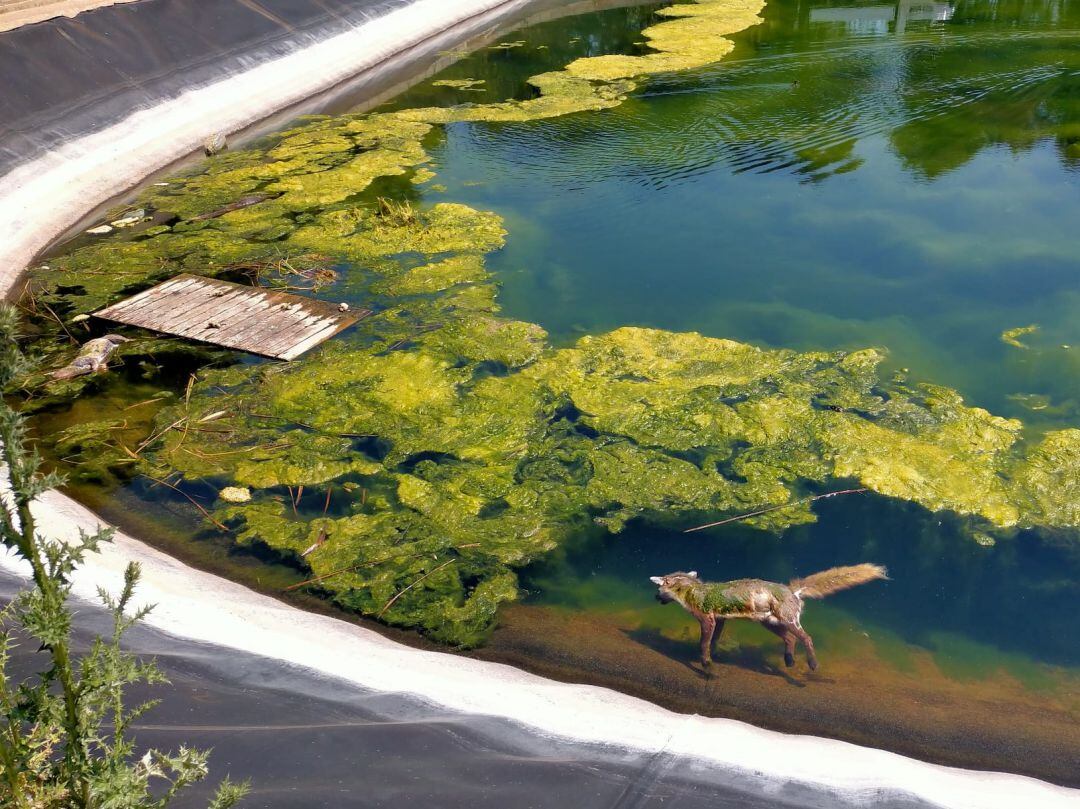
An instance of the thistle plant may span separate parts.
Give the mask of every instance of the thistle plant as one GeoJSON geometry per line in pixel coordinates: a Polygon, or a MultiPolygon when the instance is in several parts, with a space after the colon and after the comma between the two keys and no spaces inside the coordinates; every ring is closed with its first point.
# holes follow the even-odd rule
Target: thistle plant
{"type": "MultiPolygon", "coordinates": [[[[173,754],[150,749],[139,755],[130,736],[132,725],[158,702],[146,701],[129,708],[125,701],[127,689],[136,684],[159,684],[168,682],[152,662],[142,661],[122,648],[124,634],[147,615],[151,607],[131,607],[140,572],[138,564],[128,564],[121,593],[113,595],[100,588],[98,594],[112,621],[111,635],[93,637],[88,651],[78,655],[73,645],[72,576],[87,557],[113,538],[109,529],[85,533],[69,543],[46,537],[37,530],[31,504],[46,491],[64,483],[60,475],[42,472],[40,457],[29,441],[22,416],[0,400],[0,542],[29,564],[33,584],[16,595],[0,613],[0,806],[27,809],[136,809],[165,807],[182,789],[207,777],[208,752],[184,747],[173,754]],[[12,674],[13,652],[18,644],[41,647],[33,659],[45,664],[25,678],[12,674]]],[[[31,371],[31,364],[18,345],[18,317],[13,307],[0,305],[0,391],[31,371]]],[[[223,780],[209,804],[211,809],[225,809],[238,803],[249,787],[223,780]]]]}

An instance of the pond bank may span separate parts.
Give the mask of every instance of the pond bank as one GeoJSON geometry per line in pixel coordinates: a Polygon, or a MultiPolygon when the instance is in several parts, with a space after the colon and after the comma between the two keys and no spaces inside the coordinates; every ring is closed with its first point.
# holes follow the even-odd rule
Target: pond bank
{"type": "MultiPolygon", "coordinates": [[[[153,698],[162,700],[134,729],[141,746],[174,749],[182,743],[212,749],[209,782],[195,785],[176,802],[176,809],[207,805],[213,783],[228,774],[234,781],[250,778],[262,809],[338,807],[343,794],[363,794],[371,805],[386,806],[415,801],[433,801],[446,809],[560,809],[587,801],[590,809],[618,809],[625,806],[699,809],[838,809],[837,797],[824,790],[791,786],[763,795],[758,781],[739,781],[692,760],[591,745],[577,745],[546,737],[505,719],[452,712],[405,695],[371,691],[273,660],[182,639],[138,626],[127,634],[127,648],[140,655],[152,655],[171,685],[142,689],[130,696],[132,702],[153,698]]],[[[79,604],[75,642],[84,649],[92,632],[108,632],[107,616],[94,604],[79,604]]],[[[875,799],[878,809],[924,809],[928,804],[886,794],[875,799]]],[[[0,605],[10,598],[21,581],[0,572],[0,605]]]]}
{"type": "MultiPolygon", "coordinates": [[[[627,695],[592,686],[558,683],[503,665],[449,654],[411,649],[344,621],[295,609],[213,575],[198,571],[126,535],[117,534],[114,544],[89,560],[75,579],[75,594],[93,600],[97,585],[116,590],[128,561],[139,561],[143,570],[140,598],[157,606],[147,622],[152,628],[178,636],[259,655],[318,672],[374,691],[410,694],[455,711],[499,717],[524,724],[543,734],[586,744],[612,745],[649,754],[692,758],[722,770],[738,780],[757,779],[763,792],[782,786],[817,786],[854,802],[899,794],[949,807],[1012,807],[1028,802],[1045,808],[1073,806],[1078,793],[1022,776],[970,771],[928,764],[884,751],[808,736],[792,736],[755,728],[738,721],[677,714],[627,695]]],[[[93,513],[54,491],[40,500],[36,512],[42,532],[61,539],[99,524],[93,513]]],[[[13,573],[22,568],[7,554],[0,564],[13,573]]]]}
{"type": "MultiPolygon", "coordinates": [[[[81,220],[91,208],[124,193],[146,177],[197,151],[209,134],[240,132],[285,109],[296,115],[301,104],[344,83],[371,82],[409,63],[432,57],[497,24],[505,16],[534,5],[531,0],[417,0],[411,3],[374,2],[361,6],[359,15],[332,14],[314,18],[298,31],[280,18],[254,42],[243,40],[241,20],[233,34],[244,42],[238,51],[213,39],[221,15],[237,4],[222,0],[215,16],[204,9],[180,15],[182,22],[201,18],[213,40],[206,53],[182,53],[172,62],[127,66],[138,76],[168,75],[171,81],[140,89],[135,97],[122,93],[101,106],[90,90],[110,77],[94,75],[54,109],[22,110],[18,105],[35,94],[39,84],[50,79],[49,63],[25,61],[26,52],[49,54],[41,41],[50,42],[50,23],[6,33],[0,41],[0,57],[22,66],[13,74],[15,91],[0,102],[6,123],[0,134],[0,169],[5,170],[0,195],[0,295],[10,296],[27,264],[42,250],[81,220]]],[[[101,25],[126,42],[138,44],[143,29],[127,20],[101,25]]],[[[101,9],[87,21],[108,13],[132,15],[150,13],[156,6],[144,3],[101,9]]],[[[177,24],[167,16],[159,24],[177,24]]]]}

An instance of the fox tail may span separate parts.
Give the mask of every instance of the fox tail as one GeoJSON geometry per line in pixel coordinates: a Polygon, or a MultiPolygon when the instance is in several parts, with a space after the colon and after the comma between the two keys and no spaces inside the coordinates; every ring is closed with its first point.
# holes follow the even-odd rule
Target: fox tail
{"type": "Polygon", "coordinates": [[[888,579],[887,572],[883,566],[869,563],[864,563],[856,565],[836,567],[791,581],[789,586],[795,594],[803,597],[820,599],[839,591],[860,585],[878,579],[888,579]]]}

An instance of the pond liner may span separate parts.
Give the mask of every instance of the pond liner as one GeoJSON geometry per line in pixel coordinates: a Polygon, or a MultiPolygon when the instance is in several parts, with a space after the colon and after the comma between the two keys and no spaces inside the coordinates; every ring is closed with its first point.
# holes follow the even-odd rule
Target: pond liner
{"type": "Polygon", "coordinates": [[[0,75],[5,76],[5,88],[0,94],[0,174],[80,135],[97,131],[132,112],[174,98],[191,89],[249,69],[253,65],[301,50],[317,41],[380,16],[404,4],[404,0],[322,0],[318,3],[298,0],[265,0],[257,6],[234,0],[143,0],[129,5],[105,8],[18,28],[0,35],[0,75]]]}
{"type": "MultiPolygon", "coordinates": [[[[136,600],[156,605],[143,626],[170,636],[158,644],[160,654],[193,645],[202,661],[225,667],[217,680],[224,684],[263,670],[271,687],[296,692],[277,678],[290,671],[319,685],[314,690],[323,697],[338,687],[379,695],[391,703],[399,696],[412,705],[440,706],[427,716],[454,716],[466,726],[518,729],[519,738],[545,741],[569,761],[589,761],[586,751],[613,751],[643,772],[632,783],[643,784],[663,773],[702,773],[716,791],[726,785],[786,807],[788,798],[802,806],[876,805],[1011,808],[1025,804],[1051,809],[1075,806],[1080,792],[1023,776],[966,770],[926,763],[889,752],[822,738],[766,731],[738,721],[680,714],[605,688],[557,682],[507,666],[443,652],[413,649],[341,619],[305,612],[190,566],[119,532],[99,553],[90,555],[72,579],[74,597],[94,602],[98,586],[118,592],[128,562],[139,562],[143,574],[136,600]]],[[[192,743],[216,744],[219,754],[237,744],[235,756],[273,761],[268,750],[279,750],[275,771],[285,771],[301,758],[302,743],[281,745],[269,732],[261,743],[251,734],[229,734],[230,723],[217,723],[192,743]]],[[[98,517],[58,492],[47,492],[34,505],[37,528],[44,536],[62,540],[100,525],[98,517]]],[[[420,743],[399,748],[389,760],[399,766],[376,787],[377,769],[362,790],[400,787],[413,757],[439,759],[420,743]]],[[[341,739],[322,748],[338,768],[359,767],[362,754],[341,739]]],[[[646,796],[632,797],[617,795],[606,803],[586,797],[557,805],[628,807],[660,804],[646,796]]],[[[437,805],[461,805],[489,794],[484,780],[472,777],[453,782],[472,792],[437,805]]],[[[544,791],[540,788],[525,790],[520,800],[489,803],[502,806],[543,806],[544,791]]],[[[25,564],[8,551],[0,556],[0,571],[26,577],[25,564]]],[[[663,806],[756,806],[740,797],[727,805],[719,800],[700,804],[663,801],[663,806]]],[[[294,806],[321,805],[300,795],[294,806]]],[[[240,777],[239,765],[218,771],[240,777]]],[[[498,797],[499,781],[490,788],[498,797]]]]}
{"type": "Polygon", "coordinates": [[[432,58],[540,3],[527,0],[269,0],[256,4],[233,0],[141,0],[0,33],[0,180],[0,296],[10,295],[25,265],[96,205],[124,193],[151,174],[197,152],[208,135],[242,132],[284,109],[298,112],[311,98],[351,82],[376,82],[412,63],[432,58]]]}
{"type": "MultiPolygon", "coordinates": [[[[171,683],[132,690],[129,701],[162,700],[134,728],[138,753],[147,747],[175,749],[184,744],[211,750],[209,779],[184,793],[175,807],[204,806],[216,782],[227,775],[234,780],[250,779],[254,792],[247,802],[269,809],[336,807],[362,796],[364,805],[387,806],[421,801],[447,809],[557,809],[588,806],[592,809],[663,807],[686,809],[809,809],[855,805],[828,791],[792,784],[765,791],[756,779],[736,779],[686,758],[605,746],[580,744],[546,736],[507,719],[451,711],[403,693],[377,692],[269,658],[183,639],[140,625],[127,634],[128,650],[154,659],[171,683]]],[[[84,652],[93,634],[109,634],[109,619],[99,605],[79,602],[74,645],[84,652]]],[[[899,795],[882,794],[873,803],[881,809],[920,809],[931,805],[899,795]]],[[[16,650],[15,669],[44,665],[44,658],[25,644],[16,650]]],[[[0,571],[0,604],[6,603],[24,582],[0,571]]]]}

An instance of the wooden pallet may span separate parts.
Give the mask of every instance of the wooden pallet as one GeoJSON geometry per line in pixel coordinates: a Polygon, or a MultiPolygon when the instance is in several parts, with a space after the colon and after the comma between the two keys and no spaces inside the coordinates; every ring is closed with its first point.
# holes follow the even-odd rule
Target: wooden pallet
{"type": "Polygon", "coordinates": [[[94,313],[95,317],[276,359],[292,360],[368,315],[370,311],[340,311],[339,305],[286,293],[187,274],[182,274],[118,303],[94,313]]]}

